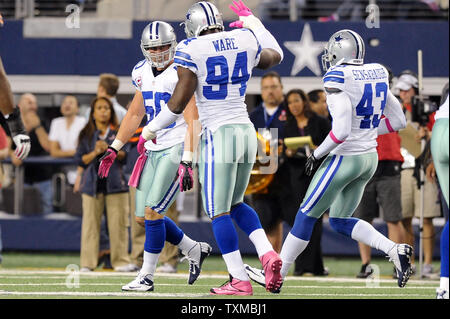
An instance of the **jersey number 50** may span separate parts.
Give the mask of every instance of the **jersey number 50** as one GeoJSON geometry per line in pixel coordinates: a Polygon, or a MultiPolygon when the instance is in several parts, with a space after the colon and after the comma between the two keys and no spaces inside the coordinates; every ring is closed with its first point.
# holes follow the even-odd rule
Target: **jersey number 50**
{"type": "MultiPolygon", "coordinates": [[[[171,97],[171,94],[166,92],[157,92],[149,91],[142,91],[143,98],[146,111],[148,117],[147,124],[151,121],[160,113],[161,109],[161,103],[163,100],[166,106],[171,97]]],[[[175,127],[176,123],[177,122],[173,122],[173,123],[166,127],[166,129],[175,127]]]]}
{"type": "Polygon", "coordinates": [[[362,129],[367,129],[371,128],[371,122],[373,128],[377,128],[381,119],[386,104],[388,85],[384,82],[379,82],[375,84],[375,97],[374,94],[372,83],[366,83],[364,87],[364,92],[362,97],[356,108],[356,114],[359,116],[364,116],[364,120],[361,120],[360,127],[362,129]],[[373,100],[380,97],[383,92],[383,96],[378,105],[373,105],[373,100]],[[377,114],[374,114],[376,110],[377,114]]]}
{"type": "MultiPolygon", "coordinates": [[[[206,82],[208,85],[203,87],[203,94],[206,99],[211,100],[224,100],[228,94],[229,72],[228,60],[222,55],[218,56],[210,57],[206,60],[207,73],[206,82]],[[213,85],[219,85],[218,89],[214,90],[213,85]]],[[[231,77],[231,84],[241,84],[239,91],[242,97],[245,93],[249,76],[247,65],[247,51],[237,53],[236,59],[231,77]]]]}

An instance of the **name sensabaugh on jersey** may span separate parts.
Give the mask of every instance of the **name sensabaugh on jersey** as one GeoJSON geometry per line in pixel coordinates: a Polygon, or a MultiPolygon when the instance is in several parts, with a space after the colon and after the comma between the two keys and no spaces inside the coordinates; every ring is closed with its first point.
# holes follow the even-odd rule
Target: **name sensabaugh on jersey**
{"type": "Polygon", "coordinates": [[[383,115],[384,108],[386,104],[389,89],[388,74],[387,70],[381,64],[376,63],[357,65],[344,64],[331,67],[323,77],[324,88],[335,88],[346,93],[351,101],[353,111],[351,132],[345,141],[333,150],[331,154],[345,155],[360,154],[372,152],[376,151],[377,144],[376,139],[378,135],[377,131],[378,125],[383,115]]]}

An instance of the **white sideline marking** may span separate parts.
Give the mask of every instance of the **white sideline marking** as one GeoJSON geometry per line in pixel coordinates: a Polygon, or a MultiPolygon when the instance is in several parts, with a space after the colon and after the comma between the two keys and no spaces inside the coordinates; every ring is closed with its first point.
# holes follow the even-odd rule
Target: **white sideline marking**
{"type": "MultiPolygon", "coordinates": [[[[400,289],[396,286],[376,286],[372,287],[360,286],[317,286],[290,285],[282,288],[285,289],[319,289],[323,288],[330,289],[400,289]]],[[[8,284],[0,283],[0,287],[3,286],[66,286],[66,282],[62,282],[58,283],[24,283],[22,284],[18,283],[8,284]]],[[[85,286],[117,286],[121,287],[122,283],[80,283],[80,287],[85,286]]],[[[415,286],[407,285],[404,289],[409,290],[413,289],[428,290],[435,290],[435,285],[429,287],[419,286],[415,286]]],[[[160,283],[156,283],[155,286],[177,286],[184,287],[188,284],[185,283],[175,284],[160,283]]],[[[196,284],[195,287],[211,287],[211,284],[196,284]]],[[[259,286],[255,284],[255,287],[261,287],[259,286]]]]}
{"type": "MultiPolygon", "coordinates": [[[[172,298],[179,297],[179,298],[198,297],[196,298],[211,296],[208,294],[203,294],[199,293],[195,294],[173,293],[166,293],[144,292],[137,293],[129,292],[13,292],[0,290],[0,295],[29,295],[52,296],[70,296],[103,297],[107,296],[130,297],[165,297],[172,298]]],[[[300,296],[311,297],[315,296],[318,297],[368,297],[405,297],[405,294],[343,294],[339,293],[333,294],[314,294],[307,293],[303,294],[284,294],[280,296],[292,296],[296,297],[300,296]]],[[[407,297],[430,297],[430,294],[411,294],[407,297]]],[[[252,294],[255,296],[265,296],[268,294],[252,294]]]]}
{"type": "MultiPolygon", "coordinates": [[[[14,270],[2,269],[0,272],[0,278],[15,278],[10,275],[27,275],[30,279],[32,278],[41,279],[41,276],[29,276],[30,274],[39,275],[54,275],[67,276],[67,272],[60,270],[14,270]]],[[[341,282],[352,283],[359,283],[364,284],[367,279],[363,279],[344,277],[311,277],[287,276],[284,282],[299,281],[328,282],[343,283],[341,282]]],[[[92,272],[78,272],[81,277],[130,277],[134,278],[138,272],[110,272],[94,271],[92,272]]],[[[164,277],[177,279],[178,278],[186,279],[188,277],[188,273],[183,273],[169,274],[156,272],[155,277],[159,276],[164,277]]],[[[226,274],[214,274],[202,273],[200,278],[221,279],[227,279],[230,277],[226,274]]],[[[410,284],[412,283],[420,285],[435,284],[438,280],[429,280],[411,279],[407,282],[410,284]]],[[[396,283],[396,279],[386,279],[380,278],[379,283],[396,283]]],[[[54,277],[46,277],[50,279],[54,277]]]]}
{"type": "Polygon", "coordinates": [[[96,296],[109,296],[132,297],[167,297],[171,298],[178,297],[182,298],[191,297],[202,297],[209,296],[209,294],[193,293],[189,294],[181,293],[169,293],[139,292],[135,293],[131,292],[24,292],[8,291],[0,290],[0,295],[34,295],[57,296],[87,296],[91,297],[96,296]]]}

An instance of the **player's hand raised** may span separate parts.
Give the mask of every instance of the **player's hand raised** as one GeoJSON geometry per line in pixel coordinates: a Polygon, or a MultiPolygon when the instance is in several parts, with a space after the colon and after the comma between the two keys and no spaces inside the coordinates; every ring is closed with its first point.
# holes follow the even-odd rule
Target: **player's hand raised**
{"type": "Polygon", "coordinates": [[[239,2],[233,1],[234,6],[230,4],[229,8],[239,16],[239,21],[235,21],[229,24],[230,27],[243,28],[247,28],[253,31],[258,28],[263,27],[262,22],[258,18],[254,16],[251,10],[240,0],[239,2]]]}

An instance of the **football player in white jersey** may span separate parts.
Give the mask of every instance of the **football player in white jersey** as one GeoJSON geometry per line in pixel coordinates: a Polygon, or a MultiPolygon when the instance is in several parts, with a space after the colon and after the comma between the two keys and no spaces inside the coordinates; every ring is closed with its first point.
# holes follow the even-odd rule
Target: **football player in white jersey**
{"type": "MultiPolygon", "coordinates": [[[[158,259],[166,240],[179,247],[190,263],[190,272],[188,283],[192,285],[199,276],[204,259],[210,254],[211,248],[209,244],[192,240],[170,219],[163,215],[174,201],[179,191],[187,191],[192,187],[193,121],[198,117],[194,97],[189,102],[184,114],[164,127],[150,142],[140,138],[138,146],[139,157],[135,165],[129,185],[136,186],[136,221],[145,227],[146,236],[144,247],[143,265],[136,278],[121,289],[125,291],[154,291],[153,277],[158,259]]],[[[145,59],[139,62],[132,71],[132,78],[136,91],[128,111],[122,122],[116,138],[102,158],[99,170],[100,177],[106,177],[118,151],[122,148],[124,142],[129,140],[141,123],[143,116],[147,116],[148,122],[153,122],[160,111],[166,107],[178,80],[176,68],[173,64],[175,49],[177,43],[173,28],[167,22],[155,21],[144,27],[141,39],[141,48],[145,59]]]]}
{"type": "MultiPolygon", "coordinates": [[[[394,263],[398,277],[398,287],[404,287],[410,276],[412,247],[406,244],[396,244],[381,234],[370,224],[352,216],[361,199],[365,186],[376,170],[378,161],[376,137],[380,135],[399,130],[407,124],[399,102],[388,89],[388,71],[379,63],[363,64],[365,49],[363,40],[356,32],[349,30],[341,30],[332,35],[322,57],[323,67],[326,72],[323,78],[324,87],[327,95],[327,103],[332,119],[332,129],[327,137],[309,157],[306,164],[307,175],[311,173],[318,159],[327,156],[314,175],[298,212],[293,226],[285,240],[280,253],[283,263],[281,272],[284,279],[287,274],[290,266],[308,245],[312,230],[316,221],[329,208],[329,224],[335,231],[386,253],[394,263]]],[[[251,273],[254,279],[261,283],[261,273],[253,268],[251,273]]]]}
{"type": "Polygon", "coordinates": [[[279,289],[281,282],[281,260],[268,240],[255,211],[243,202],[244,194],[247,187],[256,155],[257,145],[256,135],[244,102],[247,83],[254,67],[266,69],[280,63],[283,57],[283,52],[273,36],[242,2],[235,3],[230,8],[238,14],[240,20],[231,24],[239,29],[225,32],[220,12],[211,2],[201,1],[191,6],[186,15],[185,29],[188,39],[180,43],[175,54],[175,63],[178,67],[179,80],[167,108],[158,115],[157,120],[144,127],[142,134],[146,140],[154,137],[155,133],[179,117],[194,93],[203,130],[200,149],[199,174],[204,208],[211,219],[214,234],[230,275],[230,281],[218,288],[211,288],[210,293],[216,295],[252,295],[253,290],[239,251],[237,234],[233,224],[233,220],[249,237],[255,247],[266,274],[265,281],[266,289],[271,291],[279,289]]]}
{"type": "MultiPolygon", "coordinates": [[[[448,87],[447,90],[447,95],[445,100],[435,115],[435,122],[431,139],[431,150],[434,164],[439,182],[447,205],[449,204],[449,102],[448,87]]],[[[436,292],[436,299],[449,299],[449,224],[448,219],[441,234],[440,250],[441,248],[441,262],[440,285],[436,292]]]]}

